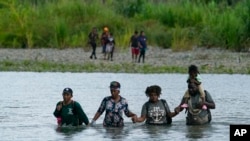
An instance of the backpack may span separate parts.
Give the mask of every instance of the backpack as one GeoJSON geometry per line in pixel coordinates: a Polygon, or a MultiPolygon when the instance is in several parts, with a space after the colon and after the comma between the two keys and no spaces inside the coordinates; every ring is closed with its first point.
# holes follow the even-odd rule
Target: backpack
{"type": "MultiPolygon", "coordinates": [[[[191,98],[188,102],[189,108],[188,107],[188,111],[187,115],[188,114],[186,118],[186,124],[189,125],[199,125],[203,124],[208,123],[211,121],[211,114],[209,109],[207,109],[207,111],[208,113],[204,115],[199,114],[203,111],[200,109],[196,109],[192,108],[192,102],[191,98]]],[[[205,94],[209,93],[206,90],[205,89],[205,94]]]]}
{"type": "MultiPolygon", "coordinates": [[[[166,100],[162,99],[159,100],[163,103],[166,113],[167,113],[167,106],[166,108],[167,103],[166,100]]],[[[167,115],[166,116],[167,123],[165,124],[171,124],[172,122],[172,118],[167,115]]],[[[149,100],[146,104],[146,110],[148,113],[149,104],[149,100]]]]}
{"type": "MultiPolygon", "coordinates": [[[[77,118],[78,122],[77,120],[77,125],[82,125],[83,121],[78,117],[75,107],[75,101],[72,100],[72,103],[70,103],[74,105],[72,105],[73,111],[72,109],[73,115],[77,118]]],[[[63,101],[60,101],[61,106],[63,103],[63,101]]]]}

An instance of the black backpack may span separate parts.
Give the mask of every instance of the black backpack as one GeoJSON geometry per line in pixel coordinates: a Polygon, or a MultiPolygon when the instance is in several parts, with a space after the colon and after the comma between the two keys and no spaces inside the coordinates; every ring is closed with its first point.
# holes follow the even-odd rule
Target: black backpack
{"type": "MultiPolygon", "coordinates": [[[[166,113],[167,113],[167,106],[166,108],[167,103],[166,100],[162,99],[159,100],[163,103],[166,113]]],[[[167,123],[168,124],[170,125],[172,122],[172,118],[167,115],[166,117],[167,123]]],[[[148,113],[149,104],[149,100],[146,104],[146,110],[148,113]]]]}

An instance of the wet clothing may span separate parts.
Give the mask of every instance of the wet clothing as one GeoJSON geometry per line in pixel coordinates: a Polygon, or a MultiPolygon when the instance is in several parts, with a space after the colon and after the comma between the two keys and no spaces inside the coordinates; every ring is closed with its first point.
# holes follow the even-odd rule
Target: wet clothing
{"type": "Polygon", "coordinates": [[[67,105],[63,105],[62,101],[59,101],[56,106],[62,104],[62,107],[60,111],[59,112],[56,108],[53,114],[54,114],[55,117],[61,117],[62,121],[61,125],[70,125],[75,126],[82,125],[83,121],[87,126],[89,123],[89,122],[88,118],[83,110],[81,106],[78,102],[74,101],[67,105]]]}
{"type": "MultiPolygon", "coordinates": [[[[186,119],[186,123],[187,125],[191,125],[202,124],[209,123],[212,119],[211,113],[209,107],[207,110],[197,109],[196,105],[201,101],[199,92],[194,96],[191,95],[189,101],[188,100],[189,108],[186,119]]],[[[214,103],[214,102],[210,94],[206,91],[205,92],[205,101],[209,103],[214,103]]]]}
{"type": "Polygon", "coordinates": [[[167,114],[171,113],[170,112],[169,106],[168,106],[167,102],[163,102],[161,101],[163,100],[158,100],[156,103],[148,102],[145,103],[142,108],[141,114],[142,116],[146,116],[147,117],[146,120],[146,124],[159,125],[163,125],[167,124],[167,114]],[[165,103],[165,105],[163,104],[165,103]]]}
{"type": "Polygon", "coordinates": [[[128,118],[129,114],[129,111],[128,104],[126,99],[120,96],[120,98],[119,102],[115,103],[111,96],[108,96],[103,99],[99,108],[97,112],[101,114],[106,110],[105,117],[103,123],[104,126],[107,127],[120,127],[124,126],[123,112],[128,118]]]}

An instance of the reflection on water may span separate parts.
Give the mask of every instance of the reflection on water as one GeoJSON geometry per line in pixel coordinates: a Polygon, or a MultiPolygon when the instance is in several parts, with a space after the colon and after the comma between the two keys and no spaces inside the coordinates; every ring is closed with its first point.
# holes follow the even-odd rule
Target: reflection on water
{"type": "Polygon", "coordinates": [[[96,121],[97,125],[93,127],[67,128],[57,128],[56,121],[52,114],[58,101],[62,100],[61,91],[66,87],[71,87],[74,92],[74,100],[78,101],[89,118],[91,120],[104,97],[111,94],[108,88],[110,82],[114,80],[121,82],[121,95],[127,99],[129,104],[129,108],[135,113],[139,115],[143,104],[148,100],[144,93],[147,86],[156,84],[162,86],[162,93],[161,98],[166,99],[172,111],[176,105],[178,105],[186,89],[186,74],[121,74],[99,73],[43,73],[21,72],[0,72],[0,77],[2,81],[0,86],[1,92],[0,107],[1,111],[0,118],[0,130],[1,140],[8,141],[16,140],[23,141],[65,140],[66,141],[71,140],[75,141],[80,139],[89,140],[149,140],[212,140],[229,141],[229,124],[250,124],[250,113],[244,111],[248,105],[250,96],[249,92],[250,76],[246,75],[218,75],[202,74],[204,88],[208,90],[212,96],[216,104],[216,109],[212,111],[212,123],[207,125],[199,126],[186,126],[185,115],[184,111],[174,118],[171,126],[149,126],[139,123],[133,124],[130,119],[124,116],[125,127],[121,128],[104,128],[102,125],[104,114],[96,121]]]}
{"type": "Polygon", "coordinates": [[[58,127],[56,128],[56,132],[57,132],[63,135],[68,136],[72,136],[74,134],[80,133],[82,131],[86,129],[86,127],[84,126],[80,127],[58,127]]]}
{"type": "Polygon", "coordinates": [[[206,124],[208,125],[204,125],[200,126],[201,125],[193,126],[187,126],[186,136],[187,138],[196,139],[203,138],[207,138],[207,135],[203,132],[210,130],[209,126],[210,127],[211,127],[210,124],[206,124]]]}

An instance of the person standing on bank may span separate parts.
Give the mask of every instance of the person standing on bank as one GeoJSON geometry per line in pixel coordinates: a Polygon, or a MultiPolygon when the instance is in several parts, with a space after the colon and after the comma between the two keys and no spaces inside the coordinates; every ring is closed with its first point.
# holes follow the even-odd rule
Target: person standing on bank
{"type": "Polygon", "coordinates": [[[162,99],[159,99],[161,92],[161,87],[157,85],[153,85],[148,87],[147,87],[145,92],[147,97],[149,97],[149,99],[143,106],[141,112],[141,117],[136,117],[132,118],[132,121],[135,122],[142,122],[146,120],[146,124],[153,125],[167,125],[172,123],[172,117],[176,116],[178,113],[178,111],[172,112],[170,110],[166,100],[162,99]]]}
{"type": "Polygon", "coordinates": [[[81,123],[85,123],[85,125],[88,125],[89,123],[88,117],[86,115],[81,106],[77,101],[73,101],[72,99],[73,95],[73,92],[71,88],[65,88],[62,93],[63,99],[63,101],[59,101],[56,106],[56,108],[53,114],[57,118],[58,126],[70,126],[68,125],[74,126],[78,126],[83,124],[81,123]]]}
{"type": "Polygon", "coordinates": [[[106,47],[108,40],[109,35],[109,31],[108,27],[104,27],[103,29],[103,33],[101,34],[101,38],[102,52],[104,56],[104,61],[106,58],[106,47]]]}
{"type": "Polygon", "coordinates": [[[90,59],[94,59],[92,58],[97,59],[96,55],[96,51],[97,43],[96,42],[98,38],[97,28],[94,27],[91,32],[90,32],[88,36],[89,40],[89,42],[92,48],[92,52],[90,58],[90,59]]]}
{"type": "Polygon", "coordinates": [[[100,106],[97,111],[93,119],[92,120],[91,125],[94,125],[96,121],[102,114],[105,110],[107,110],[106,111],[103,123],[104,128],[105,127],[123,127],[124,125],[123,112],[128,117],[136,117],[136,114],[132,113],[129,109],[127,100],[123,97],[119,95],[120,93],[120,83],[116,81],[112,81],[110,84],[110,88],[111,96],[108,96],[103,99],[100,106]]]}
{"type": "MultiPolygon", "coordinates": [[[[205,94],[205,100],[203,103],[202,101],[199,89],[198,87],[200,86],[194,82],[190,82],[188,85],[188,89],[190,96],[188,103],[186,122],[187,125],[201,125],[205,124],[210,123],[212,119],[212,115],[211,114],[210,109],[215,109],[216,106],[214,101],[213,101],[212,97],[208,91],[204,90],[205,94]],[[205,106],[206,104],[207,109],[202,108],[204,104],[205,106]]],[[[185,100],[184,96],[183,99],[181,101],[180,105],[175,108],[175,111],[180,112],[184,109],[181,105],[182,105],[183,101],[185,101],[185,100]]]]}
{"type": "Polygon", "coordinates": [[[140,53],[138,61],[139,64],[140,62],[141,57],[142,59],[143,64],[145,59],[145,54],[147,47],[147,39],[143,30],[142,32],[141,30],[139,38],[139,44],[140,42],[139,46],[140,48],[140,53]]]}
{"type": "Polygon", "coordinates": [[[135,30],[134,35],[131,36],[130,40],[130,44],[132,56],[132,62],[137,62],[137,60],[139,52],[139,44],[138,31],[136,31],[135,30]]]}
{"type": "Polygon", "coordinates": [[[108,38],[108,40],[106,46],[106,53],[104,57],[106,60],[106,54],[107,56],[107,60],[113,61],[113,55],[115,47],[115,40],[112,33],[109,33],[108,38]]]}

